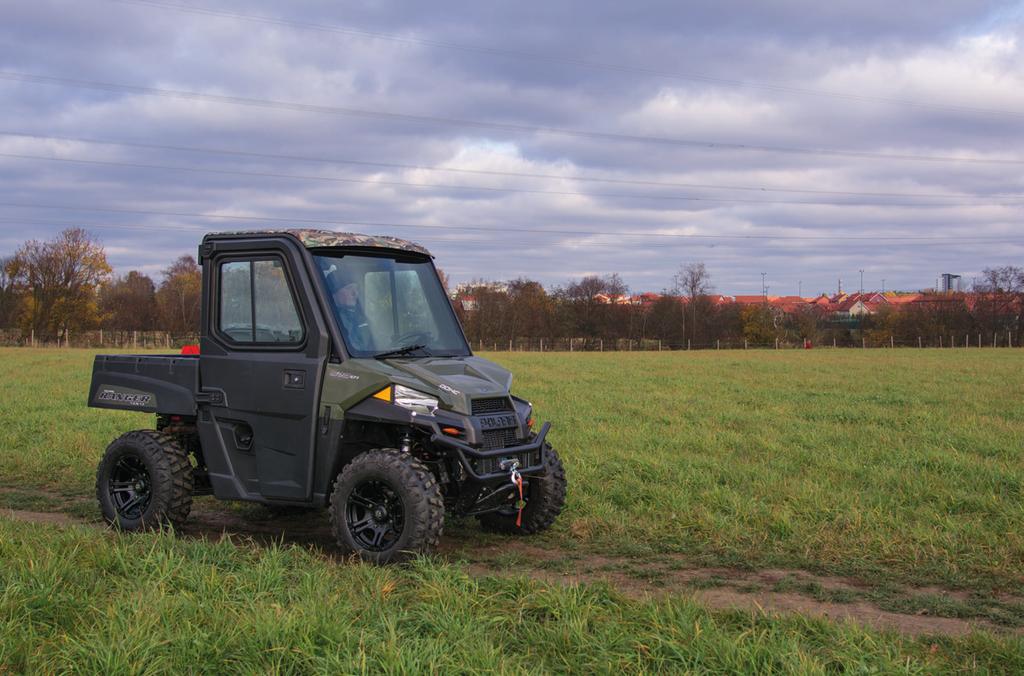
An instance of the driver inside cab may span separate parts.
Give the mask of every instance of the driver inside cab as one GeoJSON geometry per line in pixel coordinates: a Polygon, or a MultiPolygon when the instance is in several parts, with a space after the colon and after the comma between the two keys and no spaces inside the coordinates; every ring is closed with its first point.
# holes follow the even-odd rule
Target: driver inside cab
{"type": "Polygon", "coordinates": [[[344,276],[335,272],[335,290],[332,294],[337,315],[346,343],[351,349],[360,350],[368,350],[371,343],[368,321],[360,303],[361,290],[358,281],[354,278],[344,276]]]}

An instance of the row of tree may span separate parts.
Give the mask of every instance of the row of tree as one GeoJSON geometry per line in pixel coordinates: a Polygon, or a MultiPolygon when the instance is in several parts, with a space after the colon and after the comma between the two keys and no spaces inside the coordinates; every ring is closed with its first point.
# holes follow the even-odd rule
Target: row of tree
{"type": "Polygon", "coordinates": [[[986,269],[970,294],[924,295],[919,301],[899,307],[882,305],[875,313],[856,317],[836,315],[834,308],[810,303],[782,308],[767,303],[741,304],[721,301],[711,293],[710,275],[702,262],[682,266],[671,287],[655,297],[628,303],[608,301],[628,295],[619,275],[591,276],[548,291],[536,281],[521,278],[502,286],[482,281],[461,287],[455,298],[455,308],[472,343],[502,346],[515,339],[590,339],[648,341],[655,340],[670,346],[757,345],[817,343],[844,345],[879,344],[938,344],[940,340],[962,342],[964,336],[982,334],[986,345],[995,339],[1005,345],[1007,332],[1015,335],[1024,329],[1024,270],[1011,266],[986,269]]]}
{"type": "Polygon", "coordinates": [[[83,228],[67,229],[49,241],[29,240],[12,255],[0,260],[0,327],[31,331],[41,341],[66,337],[68,333],[97,328],[136,331],[162,330],[180,334],[197,332],[199,325],[201,274],[194,257],[183,255],[162,271],[162,278],[158,284],[149,276],[133,270],[122,276],[113,276],[102,244],[83,228]]]}
{"type": "MultiPolygon", "coordinates": [[[[923,337],[931,343],[942,336],[983,335],[986,342],[1024,329],[1024,269],[1012,266],[987,268],[971,293],[936,296],[897,309],[883,307],[876,313],[857,318],[837,317],[831,309],[810,304],[785,311],[769,304],[720,303],[712,293],[710,275],[702,262],[682,266],[667,290],[640,303],[617,303],[630,292],[618,274],[591,276],[548,290],[536,281],[521,278],[502,285],[481,281],[460,287],[453,303],[471,342],[502,345],[517,339],[659,340],[668,345],[772,344],[776,341],[848,344],[898,342],[911,345],[923,337]]],[[[83,330],[162,331],[183,334],[198,332],[201,297],[201,270],[192,256],[181,256],[165,269],[159,282],[136,270],[114,277],[101,244],[83,228],[68,229],[49,241],[29,240],[12,255],[0,260],[0,328],[19,328],[45,341],[83,330]]]]}

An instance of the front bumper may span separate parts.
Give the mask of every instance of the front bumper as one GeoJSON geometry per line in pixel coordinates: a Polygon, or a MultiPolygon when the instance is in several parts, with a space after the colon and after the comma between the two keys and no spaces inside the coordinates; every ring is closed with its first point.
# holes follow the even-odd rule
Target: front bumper
{"type": "Polygon", "coordinates": [[[473,480],[484,482],[509,478],[509,469],[496,469],[496,471],[480,471],[482,467],[498,467],[502,459],[513,458],[520,460],[518,472],[525,477],[545,475],[546,446],[545,439],[550,427],[550,423],[544,423],[539,432],[524,444],[504,448],[484,450],[476,448],[443,434],[437,422],[432,422],[430,442],[436,446],[447,448],[454,452],[463,468],[473,480]]]}

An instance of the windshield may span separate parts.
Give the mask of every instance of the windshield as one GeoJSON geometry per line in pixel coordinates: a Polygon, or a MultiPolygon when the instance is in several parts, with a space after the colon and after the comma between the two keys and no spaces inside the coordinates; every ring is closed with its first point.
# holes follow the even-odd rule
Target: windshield
{"type": "Polygon", "coordinates": [[[325,286],[349,354],[355,357],[372,357],[395,351],[405,351],[401,356],[413,357],[434,356],[469,356],[468,345],[432,264],[429,260],[398,259],[362,254],[313,255],[323,277],[325,286]]]}

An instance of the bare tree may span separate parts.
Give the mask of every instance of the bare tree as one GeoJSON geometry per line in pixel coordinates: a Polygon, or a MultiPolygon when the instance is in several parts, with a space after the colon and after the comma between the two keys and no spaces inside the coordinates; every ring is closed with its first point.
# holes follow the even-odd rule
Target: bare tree
{"type": "Polygon", "coordinates": [[[707,296],[712,290],[710,282],[710,274],[702,261],[683,265],[673,278],[675,292],[684,297],[683,315],[684,323],[684,335],[696,342],[699,338],[701,325],[706,319],[710,309],[707,296]],[[689,314],[688,331],[686,319],[687,309],[689,314]]]}
{"type": "Polygon", "coordinates": [[[974,284],[975,302],[973,310],[974,317],[980,328],[989,334],[1000,333],[1006,329],[1015,328],[1022,322],[1022,311],[1024,304],[1024,269],[1014,266],[1003,266],[984,269],[980,280],[974,284]]]}

